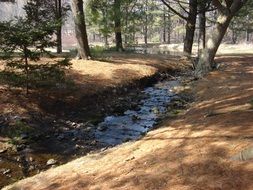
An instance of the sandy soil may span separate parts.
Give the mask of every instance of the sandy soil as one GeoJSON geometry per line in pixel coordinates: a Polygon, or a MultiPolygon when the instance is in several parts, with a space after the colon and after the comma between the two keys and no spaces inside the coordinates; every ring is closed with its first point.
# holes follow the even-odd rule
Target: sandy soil
{"type": "Polygon", "coordinates": [[[253,125],[252,108],[244,105],[252,104],[253,94],[253,88],[252,84],[253,76],[253,57],[242,56],[244,57],[224,57],[219,59],[219,62],[223,63],[220,71],[216,71],[211,73],[206,77],[192,84],[192,90],[196,95],[196,100],[185,113],[172,120],[168,120],[163,123],[160,128],[151,132],[145,137],[139,141],[127,143],[98,154],[92,154],[73,161],[67,164],[47,171],[33,177],[23,180],[4,189],[23,189],[27,190],[32,189],[53,189],[104,189],[136,189],[140,190],[148,189],[152,190],[157,189],[171,189],[194,190],[198,189],[247,190],[253,189],[253,165],[252,161],[232,161],[230,158],[252,144],[253,125]]]}

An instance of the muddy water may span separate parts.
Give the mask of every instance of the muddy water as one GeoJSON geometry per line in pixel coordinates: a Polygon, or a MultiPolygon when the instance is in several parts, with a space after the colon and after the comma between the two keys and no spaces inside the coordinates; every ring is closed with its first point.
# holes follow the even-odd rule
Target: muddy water
{"type": "MultiPolygon", "coordinates": [[[[173,92],[173,88],[180,85],[178,81],[163,81],[145,89],[141,93],[142,98],[137,105],[134,106],[133,110],[126,110],[122,115],[113,115],[105,117],[103,121],[96,125],[87,126],[85,123],[72,122],[63,118],[59,118],[51,123],[44,123],[43,125],[51,126],[53,132],[49,132],[46,134],[43,133],[39,136],[29,137],[31,141],[25,142],[21,145],[25,146],[21,150],[13,151],[9,149],[5,152],[0,154],[0,188],[6,185],[14,182],[18,180],[35,174],[49,168],[53,165],[58,165],[63,164],[75,158],[86,154],[94,150],[100,150],[101,148],[114,146],[131,140],[135,140],[143,136],[157,124],[166,114],[167,108],[171,101],[178,96],[173,92]],[[58,163],[47,165],[47,161],[52,160],[58,163]]],[[[140,95],[138,94],[138,99],[140,95]]]]}
{"type": "Polygon", "coordinates": [[[150,130],[156,125],[158,120],[162,118],[166,112],[168,105],[175,94],[172,91],[173,87],[178,86],[180,82],[176,81],[165,81],[158,83],[152,87],[147,88],[142,92],[145,94],[146,98],[141,101],[141,105],[139,110],[128,110],[124,112],[124,115],[120,116],[109,116],[105,118],[103,122],[99,124],[97,129],[95,132],[95,138],[100,142],[109,145],[115,145],[120,144],[127,141],[137,139],[142,136],[150,130]]]}

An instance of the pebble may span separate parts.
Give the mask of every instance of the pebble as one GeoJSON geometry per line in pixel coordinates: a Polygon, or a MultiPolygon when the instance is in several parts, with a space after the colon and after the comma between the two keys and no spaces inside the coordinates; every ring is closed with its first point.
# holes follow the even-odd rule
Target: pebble
{"type": "Polygon", "coordinates": [[[53,159],[49,159],[46,164],[47,166],[54,165],[57,163],[57,160],[53,159]]]}

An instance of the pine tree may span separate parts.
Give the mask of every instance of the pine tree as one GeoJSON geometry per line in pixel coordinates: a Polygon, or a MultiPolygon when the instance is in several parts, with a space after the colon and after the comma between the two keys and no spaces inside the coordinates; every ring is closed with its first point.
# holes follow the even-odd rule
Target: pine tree
{"type": "Polygon", "coordinates": [[[29,61],[38,61],[42,53],[47,53],[46,48],[50,47],[54,47],[56,44],[54,39],[53,41],[53,36],[61,23],[57,20],[49,20],[50,16],[47,11],[41,7],[38,1],[29,1],[27,5],[24,8],[26,14],[24,18],[22,17],[17,18],[14,20],[0,23],[0,49],[3,53],[3,58],[7,60],[7,66],[20,70],[23,75],[24,73],[26,84],[26,91],[28,94],[29,86],[29,74],[32,67],[29,63],[29,61]],[[13,56],[18,53],[18,59],[13,56]]]}

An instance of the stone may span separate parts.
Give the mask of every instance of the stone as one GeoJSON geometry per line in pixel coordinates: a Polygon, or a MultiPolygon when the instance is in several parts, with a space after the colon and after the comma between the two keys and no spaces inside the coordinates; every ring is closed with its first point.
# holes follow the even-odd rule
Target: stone
{"type": "Polygon", "coordinates": [[[57,160],[53,159],[49,159],[46,164],[47,166],[51,166],[56,164],[57,162],[57,160]]]}
{"type": "Polygon", "coordinates": [[[0,149],[0,154],[7,152],[7,149],[0,149]]]}

